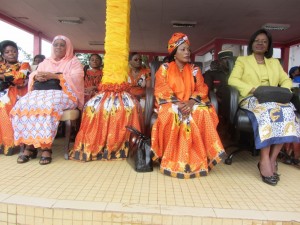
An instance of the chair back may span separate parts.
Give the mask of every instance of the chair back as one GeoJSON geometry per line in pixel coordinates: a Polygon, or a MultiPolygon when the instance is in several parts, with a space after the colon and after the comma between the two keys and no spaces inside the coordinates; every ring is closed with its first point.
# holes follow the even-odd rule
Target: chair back
{"type": "Polygon", "coordinates": [[[150,121],[152,121],[151,117],[152,119],[154,108],[154,100],[155,102],[154,93],[155,79],[155,75],[161,64],[161,62],[157,61],[153,61],[150,66],[151,76],[151,87],[147,87],[146,90],[146,95],[144,112],[145,120],[145,135],[150,136],[151,132],[152,124],[154,124],[150,121]]]}

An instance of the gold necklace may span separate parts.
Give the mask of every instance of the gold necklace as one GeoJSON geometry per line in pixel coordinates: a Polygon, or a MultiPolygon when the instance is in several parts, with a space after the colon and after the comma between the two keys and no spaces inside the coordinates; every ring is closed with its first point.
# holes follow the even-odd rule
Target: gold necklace
{"type": "Polygon", "coordinates": [[[264,58],[261,60],[257,60],[259,59],[255,58],[257,63],[260,64],[264,64],[265,62],[264,58]]]}

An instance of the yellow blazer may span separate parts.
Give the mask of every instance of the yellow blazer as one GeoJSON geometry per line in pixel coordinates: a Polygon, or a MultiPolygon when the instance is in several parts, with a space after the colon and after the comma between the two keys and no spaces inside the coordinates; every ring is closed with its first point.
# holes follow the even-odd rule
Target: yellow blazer
{"type": "MultiPolygon", "coordinates": [[[[257,63],[253,54],[248,56],[242,56],[238,57],[236,61],[233,69],[228,80],[228,84],[237,88],[240,94],[240,102],[244,98],[251,95],[250,92],[252,88],[256,88],[261,85],[261,80],[262,78],[259,72],[259,68],[257,63]]],[[[284,71],[281,65],[277,59],[271,58],[270,59],[264,58],[267,71],[269,79],[270,86],[279,86],[291,89],[292,85],[292,81],[284,71]]]]}

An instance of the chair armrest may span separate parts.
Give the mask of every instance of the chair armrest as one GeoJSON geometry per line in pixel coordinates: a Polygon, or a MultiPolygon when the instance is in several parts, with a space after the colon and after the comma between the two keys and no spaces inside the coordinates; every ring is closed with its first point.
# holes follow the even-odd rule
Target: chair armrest
{"type": "Polygon", "coordinates": [[[218,113],[218,103],[216,95],[214,91],[212,90],[210,91],[209,92],[209,96],[211,103],[214,107],[217,113],[218,113]]]}
{"type": "Polygon", "coordinates": [[[293,96],[291,100],[291,101],[294,105],[298,113],[299,111],[300,113],[300,88],[298,87],[294,87],[290,90],[293,92],[293,96]]]}
{"type": "Polygon", "coordinates": [[[236,113],[238,109],[239,105],[239,92],[236,88],[232,86],[226,85],[224,88],[223,96],[222,101],[222,106],[224,109],[224,115],[227,117],[224,119],[228,119],[230,122],[230,124],[234,124],[236,113]]]}

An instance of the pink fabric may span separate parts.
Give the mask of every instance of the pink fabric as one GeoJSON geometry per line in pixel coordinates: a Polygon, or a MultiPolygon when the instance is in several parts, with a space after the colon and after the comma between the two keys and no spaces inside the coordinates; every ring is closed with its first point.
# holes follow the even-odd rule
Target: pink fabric
{"type": "Polygon", "coordinates": [[[82,65],[73,52],[73,46],[71,42],[66,36],[59,35],[54,38],[53,42],[58,39],[61,39],[65,41],[67,47],[66,51],[66,55],[59,61],[54,61],[54,48],[52,47],[51,57],[46,59],[41,63],[39,65],[37,70],[30,74],[29,83],[28,87],[30,92],[33,84],[33,79],[35,75],[36,75],[38,71],[46,72],[59,73],[57,72],[63,73],[63,77],[76,95],[78,99],[78,107],[81,109],[84,103],[84,74],[82,65]]]}

